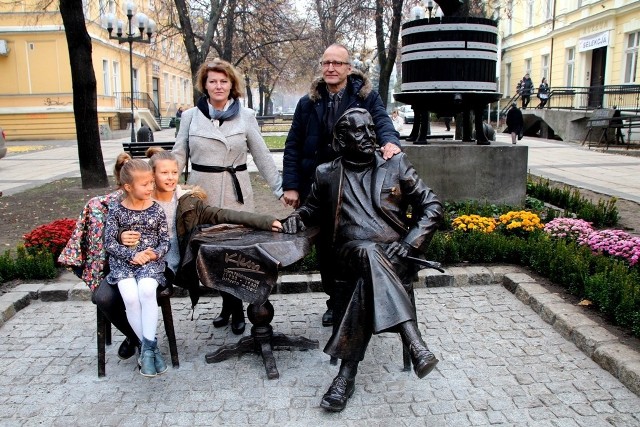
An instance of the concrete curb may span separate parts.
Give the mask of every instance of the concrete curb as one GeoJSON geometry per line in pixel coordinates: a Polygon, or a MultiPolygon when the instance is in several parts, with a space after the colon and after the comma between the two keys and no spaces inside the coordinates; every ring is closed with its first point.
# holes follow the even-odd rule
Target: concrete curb
{"type": "MultiPolygon", "coordinates": [[[[586,355],[616,378],[632,392],[640,397],[640,354],[623,343],[615,336],[582,313],[578,307],[568,304],[560,296],[550,292],[516,266],[498,266],[486,267],[474,266],[464,267],[454,266],[446,269],[444,274],[433,270],[421,270],[414,285],[416,289],[433,287],[454,286],[501,285],[513,293],[518,300],[527,305],[567,340],[573,343],[586,355]]],[[[38,299],[44,302],[53,301],[91,301],[91,292],[82,282],[62,281],[50,284],[38,283],[22,284],[10,290],[0,297],[0,327],[33,300],[38,299]]],[[[286,274],[279,277],[274,292],[284,294],[316,292],[322,292],[319,274],[286,274]]],[[[186,293],[178,292],[176,297],[186,296],[186,293]]]]}

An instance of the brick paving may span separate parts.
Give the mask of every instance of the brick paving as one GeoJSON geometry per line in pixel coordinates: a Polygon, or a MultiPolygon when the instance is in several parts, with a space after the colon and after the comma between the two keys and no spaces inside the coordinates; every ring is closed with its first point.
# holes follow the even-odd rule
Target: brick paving
{"type": "MultiPolygon", "coordinates": [[[[579,313],[563,317],[577,308],[565,304],[514,267],[497,268],[450,268],[426,289],[421,281],[415,291],[420,330],[441,361],[431,374],[421,381],[413,373],[402,372],[402,347],[397,334],[383,334],[373,338],[366,357],[360,366],[355,393],[342,413],[327,413],[318,404],[337,370],[321,350],[274,352],[281,378],[268,381],[260,356],[252,354],[209,365],[203,357],[220,345],[238,340],[228,328],[216,329],[211,325],[222,304],[219,297],[203,297],[192,322],[189,298],[173,298],[172,303],[181,366],[151,380],[138,374],[134,359],[120,361],[115,353],[122,338],[114,329],[114,344],[107,348],[106,378],[98,379],[95,328],[95,306],[86,300],[88,293],[77,284],[24,285],[0,297],[3,323],[0,332],[0,425],[23,425],[214,425],[369,426],[406,425],[452,426],[493,425],[520,426],[639,426],[640,420],[640,393],[640,355],[627,349],[613,337],[576,333],[586,322],[579,313]],[[623,359],[597,357],[612,346],[623,359]],[[12,307],[24,308],[10,312],[7,302],[12,297],[12,307]]],[[[274,331],[318,339],[322,348],[331,330],[320,326],[325,297],[323,293],[272,294],[275,310],[274,331]]],[[[157,330],[163,353],[169,357],[162,326],[157,330]]]]}

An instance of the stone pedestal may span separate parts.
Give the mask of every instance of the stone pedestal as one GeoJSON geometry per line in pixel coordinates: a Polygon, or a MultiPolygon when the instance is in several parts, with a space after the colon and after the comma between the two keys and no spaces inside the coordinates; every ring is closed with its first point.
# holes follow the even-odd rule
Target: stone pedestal
{"type": "Polygon", "coordinates": [[[420,176],[442,201],[457,202],[472,200],[489,203],[516,205],[524,205],[526,194],[526,187],[528,156],[528,147],[521,145],[479,145],[457,141],[434,141],[427,145],[402,145],[404,150],[420,176]]]}

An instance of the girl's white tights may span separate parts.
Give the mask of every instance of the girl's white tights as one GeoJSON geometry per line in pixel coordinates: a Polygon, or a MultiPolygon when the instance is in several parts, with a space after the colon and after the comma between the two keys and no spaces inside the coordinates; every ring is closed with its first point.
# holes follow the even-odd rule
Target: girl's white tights
{"type": "Polygon", "coordinates": [[[158,282],[152,278],[143,278],[136,282],[135,278],[127,278],[118,282],[118,288],[125,304],[127,318],[133,330],[142,343],[143,337],[150,341],[155,341],[158,318],[158,309],[156,297],[156,290],[158,286],[158,282]]]}

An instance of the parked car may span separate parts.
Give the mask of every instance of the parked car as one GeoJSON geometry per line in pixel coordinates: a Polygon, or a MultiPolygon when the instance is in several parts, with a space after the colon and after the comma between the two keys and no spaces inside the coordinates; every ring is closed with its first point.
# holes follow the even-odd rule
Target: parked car
{"type": "Polygon", "coordinates": [[[398,112],[399,114],[403,119],[405,124],[410,124],[414,123],[414,112],[410,105],[403,105],[398,108],[398,112]]]}
{"type": "Polygon", "coordinates": [[[2,158],[6,156],[7,152],[6,139],[6,135],[5,131],[1,128],[0,129],[0,158],[2,158]]]}

